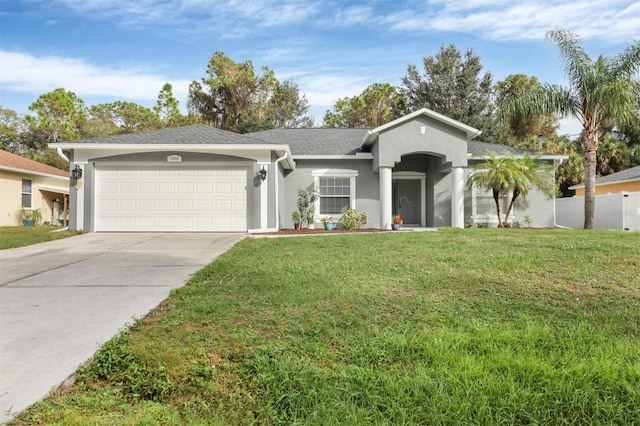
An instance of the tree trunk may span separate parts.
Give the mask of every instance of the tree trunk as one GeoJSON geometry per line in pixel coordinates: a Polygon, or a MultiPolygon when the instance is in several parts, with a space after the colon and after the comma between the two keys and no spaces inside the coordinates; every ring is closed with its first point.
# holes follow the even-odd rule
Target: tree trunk
{"type": "Polygon", "coordinates": [[[585,179],[584,222],[584,229],[593,229],[594,225],[595,201],[596,161],[597,163],[596,156],[597,145],[592,143],[590,147],[585,151],[584,158],[585,179]]]}
{"type": "Polygon", "coordinates": [[[493,193],[493,197],[495,202],[498,220],[498,227],[502,227],[502,222],[500,209],[499,198],[499,192],[494,190],[493,193]]]}
{"type": "Polygon", "coordinates": [[[512,210],[516,200],[519,196],[520,192],[518,188],[515,188],[512,195],[512,198],[509,204],[505,217],[505,227],[510,227],[509,222],[508,224],[509,216],[512,210]]]}

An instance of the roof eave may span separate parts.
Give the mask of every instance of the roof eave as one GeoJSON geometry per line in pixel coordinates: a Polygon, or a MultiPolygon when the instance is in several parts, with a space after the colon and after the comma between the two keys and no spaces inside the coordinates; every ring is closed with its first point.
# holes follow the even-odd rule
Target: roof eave
{"type": "Polygon", "coordinates": [[[0,165],[0,170],[4,170],[6,171],[26,174],[30,175],[41,176],[56,179],[68,181],[70,177],[59,175],[46,173],[44,172],[39,172],[21,168],[18,168],[0,165]]]}

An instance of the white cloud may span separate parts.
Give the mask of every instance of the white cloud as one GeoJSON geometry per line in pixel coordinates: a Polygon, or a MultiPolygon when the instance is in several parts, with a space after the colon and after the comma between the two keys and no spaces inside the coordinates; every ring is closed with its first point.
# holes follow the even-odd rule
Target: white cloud
{"type": "Polygon", "coordinates": [[[640,3],[634,1],[612,0],[581,0],[574,2],[567,2],[563,0],[525,1],[520,2],[483,0],[459,1],[430,0],[422,8],[401,10],[383,17],[393,30],[422,32],[445,31],[479,34],[488,39],[509,40],[542,40],[547,30],[558,28],[565,28],[575,32],[585,39],[599,39],[614,43],[627,42],[640,38],[640,3]]]}
{"type": "Polygon", "coordinates": [[[179,100],[185,99],[188,91],[189,80],[177,79],[171,79],[161,74],[149,72],[141,67],[132,67],[120,69],[101,67],[87,63],[83,59],[52,56],[39,57],[23,53],[0,50],[0,63],[6,64],[0,74],[0,88],[5,91],[17,93],[29,93],[37,95],[48,92],[60,87],[75,92],[79,97],[88,96],[105,96],[133,100],[143,101],[155,100],[163,85],[167,82],[172,83],[174,96],[179,100]]]}

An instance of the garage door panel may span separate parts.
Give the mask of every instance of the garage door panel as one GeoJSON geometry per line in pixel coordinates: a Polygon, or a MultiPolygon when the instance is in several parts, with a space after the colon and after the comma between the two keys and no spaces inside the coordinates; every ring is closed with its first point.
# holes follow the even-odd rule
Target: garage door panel
{"type": "Polygon", "coordinates": [[[96,171],[95,229],[101,231],[247,231],[247,169],[224,169],[209,167],[195,167],[188,169],[183,166],[97,166],[96,171]]]}

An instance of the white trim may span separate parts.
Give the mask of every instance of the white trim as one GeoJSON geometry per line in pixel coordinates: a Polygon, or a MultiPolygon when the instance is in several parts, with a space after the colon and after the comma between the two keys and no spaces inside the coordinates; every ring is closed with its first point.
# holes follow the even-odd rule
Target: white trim
{"type": "MultiPolygon", "coordinates": [[[[157,161],[151,162],[136,161],[132,162],[128,161],[103,161],[100,159],[96,159],[98,160],[92,161],[96,167],[109,166],[148,166],[159,167],[163,166],[170,167],[181,167],[185,168],[192,167],[205,167],[209,166],[219,168],[236,168],[240,167],[245,168],[251,168],[255,163],[250,161],[228,162],[224,162],[220,161],[216,162],[168,162],[164,161],[158,162],[157,161]]],[[[89,164],[85,162],[86,163],[75,163],[78,164],[89,164]]],[[[263,164],[267,165],[270,163],[265,163],[263,164]]]]}
{"type": "Polygon", "coordinates": [[[51,178],[68,181],[70,177],[67,177],[40,172],[32,171],[26,169],[4,166],[0,165],[0,170],[3,170],[11,172],[15,172],[23,174],[37,176],[41,176],[51,178]]]}
{"type": "MultiPolygon", "coordinates": [[[[567,155],[551,154],[535,155],[535,153],[525,153],[530,155],[534,159],[539,160],[537,159],[544,160],[564,160],[569,158],[567,155]]],[[[489,159],[492,157],[486,154],[476,155],[469,153],[468,158],[475,160],[484,160],[489,159]]],[[[510,153],[515,159],[523,158],[525,154],[518,154],[510,153]]],[[[504,154],[497,154],[497,157],[504,157],[504,154]]]]}
{"type": "MultiPolygon", "coordinates": [[[[314,189],[318,192],[320,186],[319,181],[320,177],[350,178],[350,185],[349,204],[352,209],[356,210],[356,178],[359,174],[358,170],[346,169],[316,169],[311,172],[314,182],[314,189]]],[[[320,196],[315,204],[314,211],[315,220],[317,221],[322,217],[327,215],[320,213],[320,196]]]]}
{"type": "Polygon", "coordinates": [[[357,153],[354,155],[293,155],[294,160],[356,160],[372,160],[374,157],[372,153],[357,153]]]}
{"type": "Polygon", "coordinates": [[[324,177],[328,176],[333,177],[356,177],[360,174],[357,170],[347,169],[317,169],[312,171],[312,176],[317,177],[324,177]]]}
{"type": "Polygon", "coordinates": [[[469,140],[483,133],[481,131],[458,121],[450,118],[426,108],[421,109],[392,121],[369,131],[363,140],[361,145],[363,147],[373,141],[378,134],[388,129],[413,119],[422,115],[429,117],[465,132],[469,140]]]}
{"type": "MultiPolygon", "coordinates": [[[[261,229],[266,229],[268,225],[268,184],[269,174],[264,181],[260,180],[260,225],[261,229]]],[[[267,169],[270,163],[261,162],[257,162],[258,169],[260,170],[263,168],[267,169]]]]}
{"type": "Polygon", "coordinates": [[[52,192],[65,194],[69,194],[69,189],[68,187],[64,188],[60,187],[44,186],[38,185],[38,190],[43,190],[48,192],[52,192]]]}
{"type": "Polygon", "coordinates": [[[420,180],[420,199],[421,197],[420,206],[420,227],[426,227],[426,173],[422,172],[406,171],[400,171],[398,172],[392,172],[392,180],[420,180]]]}

